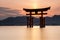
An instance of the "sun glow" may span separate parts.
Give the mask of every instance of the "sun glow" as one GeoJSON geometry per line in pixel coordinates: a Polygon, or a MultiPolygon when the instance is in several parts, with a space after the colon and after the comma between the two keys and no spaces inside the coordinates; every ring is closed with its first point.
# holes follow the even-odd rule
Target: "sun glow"
{"type": "Polygon", "coordinates": [[[38,4],[37,0],[34,0],[32,5],[34,9],[38,8],[38,4]]]}
{"type": "Polygon", "coordinates": [[[34,9],[38,8],[36,3],[34,3],[33,6],[34,9]]]}

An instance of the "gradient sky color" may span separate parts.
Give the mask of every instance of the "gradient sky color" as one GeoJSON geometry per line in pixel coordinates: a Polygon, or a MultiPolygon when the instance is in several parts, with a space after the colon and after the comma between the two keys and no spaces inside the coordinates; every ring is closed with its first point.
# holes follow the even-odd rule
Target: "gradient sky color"
{"type": "MultiPolygon", "coordinates": [[[[48,15],[47,16],[60,15],[60,0],[0,0],[0,7],[6,7],[6,8],[10,8],[11,11],[13,9],[13,10],[19,10],[22,11],[21,13],[23,15],[25,14],[22,10],[23,8],[43,8],[43,7],[48,7],[48,6],[51,6],[51,9],[48,11],[48,15]]],[[[1,14],[1,11],[0,11],[0,15],[2,15],[3,16],[4,14],[1,14]]],[[[10,16],[14,14],[11,14],[10,16]]],[[[6,15],[6,14],[5,15],[6,15]]],[[[5,16],[4,17],[5,17],[5,16]]]]}

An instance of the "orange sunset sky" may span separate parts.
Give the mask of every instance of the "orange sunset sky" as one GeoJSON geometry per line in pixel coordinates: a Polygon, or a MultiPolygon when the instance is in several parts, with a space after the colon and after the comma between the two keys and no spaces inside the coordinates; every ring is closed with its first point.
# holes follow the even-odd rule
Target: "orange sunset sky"
{"type": "Polygon", "coordinates": [[[8,17],[13,16],[17,16],[18,15],[19,16],[27,14],[23,11],[23,8],[42,8],[51,6],[51,8],[47,13],[49,14],[47,16],[60,15],[60,0],[0,0],[0,7],[6,7],[4,8],[0,8],[0,18],[8,17]],[[6,9],[6,8],[10,8],[11,9],[6,9]],[[17,13],[17,11],[18,11],[18,12],[17,13]],[[7,13],[6,14],[6,12],[7,12],[7,13]],[[14,13],[15,13],[15,14],[14,15],[14,13]]]}

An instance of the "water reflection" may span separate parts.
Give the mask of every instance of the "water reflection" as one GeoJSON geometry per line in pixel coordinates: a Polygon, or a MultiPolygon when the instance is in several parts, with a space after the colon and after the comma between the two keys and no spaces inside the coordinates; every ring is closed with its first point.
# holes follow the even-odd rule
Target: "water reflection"
{"type": "Polygon", "coordinates": [[[41,40],[41,33],[40,28],[27,28],[27,35],[30,40],[41,40]]]}
{"type": "Polygon", "coordinates": [[[0,28],[0,40],[60,40],[60,26],[48,26],[45,28],[40,28],[36,26],[33,28],[26,28],[26,26],[20,26],[22,27],[18,26],[3,26],[1,27],[0,28]]]}

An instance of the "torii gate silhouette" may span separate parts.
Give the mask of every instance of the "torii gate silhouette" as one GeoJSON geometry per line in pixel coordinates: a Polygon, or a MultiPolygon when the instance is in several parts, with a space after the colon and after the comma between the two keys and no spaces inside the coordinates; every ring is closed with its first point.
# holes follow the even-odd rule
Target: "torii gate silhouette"
{"type": "Polygon", "coordinates": [[[44,28],[45,26],[45,18],[42,16],[47,14],[48,13],[43,13],[45,11],[47,11],[51,8],[49,7],[45,7],[47,8],[43,8],[33,9],[29,9],[23,8],[23,10],[27,11],[25,12],[29,12],[31,13],[25,15],[30,15],[30,17],[27,17],[27,27],[32,28],[33,26],[33,20],[32,15],[41,15],[40,20],[40,28],[44,28]],[[31,12],[36,12],[34,14],[31,12]],[[41,12],[41,13],[39,13],[37,12],[41,12]]]}

